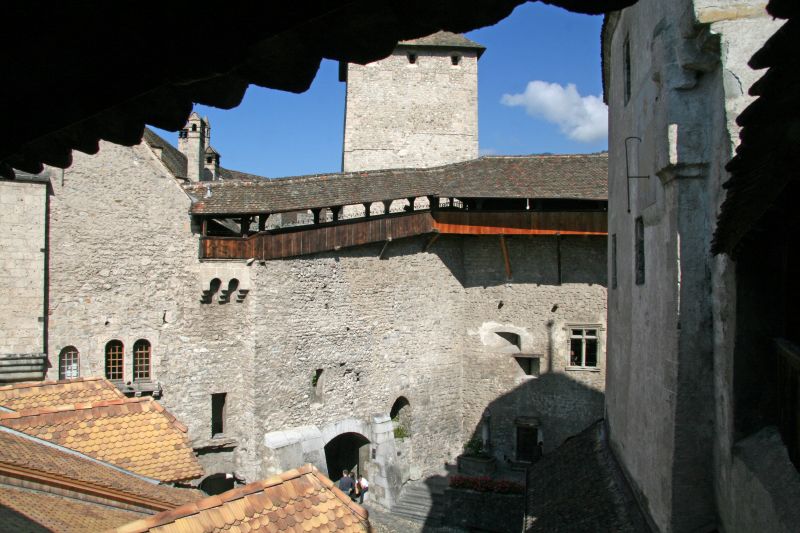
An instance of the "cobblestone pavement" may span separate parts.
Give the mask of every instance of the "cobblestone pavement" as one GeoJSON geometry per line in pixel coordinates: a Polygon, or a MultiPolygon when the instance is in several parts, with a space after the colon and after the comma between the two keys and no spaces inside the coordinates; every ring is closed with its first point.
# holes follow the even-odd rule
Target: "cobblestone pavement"
{"type": "Polygon", "coordinates": [[[369,520],[375,533],[468,533],[468,530],[444,526],[428,526],[420,522],[409,520],[373,506],[363,505],[369,510],[369,520]]]}

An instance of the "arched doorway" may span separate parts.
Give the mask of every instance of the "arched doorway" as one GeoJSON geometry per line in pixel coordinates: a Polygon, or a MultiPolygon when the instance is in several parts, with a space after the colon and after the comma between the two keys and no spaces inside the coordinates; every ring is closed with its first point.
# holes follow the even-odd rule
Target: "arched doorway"
{"type": "Polygon", "coordinates": [[[354,471],[358,474],[363,473],[362,469],[369,459],[370,447],[370,441],[360,433],[348,432],[339,435],[329,441],[324,448],[327,466],[330,479],[337,482],[342,476],[343,470],[354,471]]]}

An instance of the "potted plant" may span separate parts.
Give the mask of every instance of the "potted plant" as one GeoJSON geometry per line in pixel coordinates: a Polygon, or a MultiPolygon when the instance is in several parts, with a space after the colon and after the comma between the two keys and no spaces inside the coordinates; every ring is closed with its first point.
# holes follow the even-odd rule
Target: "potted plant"
{"type": "Polygon", "coordinates": [[[460,473],[470,475],[483,476],[488,475],[494,472],[496,468],[495,459],[491,455],[481,439],[477,437],[473,437],[464,446],[464,453],[457,458],[458,469],[460,473]]]}

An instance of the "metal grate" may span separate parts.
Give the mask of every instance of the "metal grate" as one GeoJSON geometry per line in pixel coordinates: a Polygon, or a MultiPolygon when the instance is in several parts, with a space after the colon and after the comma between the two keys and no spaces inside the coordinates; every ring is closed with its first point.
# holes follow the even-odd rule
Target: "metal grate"
{"type": "Polygon", "coordinates": [[[134,344],[133,363],[133,377],[134,381],[150,380],[151,350],[151,346],[148,340],[140,339],[134,344]]]}
{"type": "Polygon", "coordinates": [[[105,353],[105,370],[106,378],[110,380],[122,380],[124,376],[124,347],[122,342],[117,340],[112,340],[106,344],[105,353]]]}

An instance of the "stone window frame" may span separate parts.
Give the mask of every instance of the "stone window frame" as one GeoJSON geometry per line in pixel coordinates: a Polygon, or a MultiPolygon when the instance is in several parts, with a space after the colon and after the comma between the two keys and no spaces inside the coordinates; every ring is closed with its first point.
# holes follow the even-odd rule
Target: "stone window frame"
{"type": "Polygon", "coordinates": [[[566,371],[601,372],[604,366],[605,350],[605,325],[597,323],[569,323],[564,326],[566,334],[566,347],[567,363],[565,367],[566,371]],[[597,341],[597,358],[595,366],[575,365],[571,364],[571,353],[572,330],[596,330],[595,338],[597,341]]]}
{"type": "Polygon", "coordinates": [[[74,345],[68,345],[61,349],[58,360],[58,380],[75,379],[80,377],[80,368],[79,364],[80,360],[80,352],[74,345]]]}
{"type": "Polygon", "coordinates": [[[152,345],[147,339],[141,338],[136,340],[133,346],[132,377],[134,382],[146,382],[152,380],[152,345]]]}
{"type": "Polygon", "coordinates": [[[104,353],[104,375],[108,380],[118,382],[124,381],[125,354],[124,343],[118,339],[111,339],[105,344],[104,353]]]}

